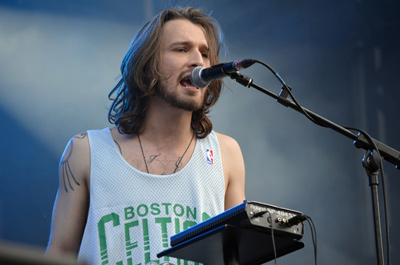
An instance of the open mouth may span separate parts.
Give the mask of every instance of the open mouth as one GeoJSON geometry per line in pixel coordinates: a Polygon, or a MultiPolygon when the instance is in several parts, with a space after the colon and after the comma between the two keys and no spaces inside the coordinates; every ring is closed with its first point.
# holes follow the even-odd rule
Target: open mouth
{"type": "Polygon", "coordinates": [[[180,83],[183,86],[189,88],[197,88],[191,83],[190,79],[190,75],[186,77],[181,80],[180,83]]]}

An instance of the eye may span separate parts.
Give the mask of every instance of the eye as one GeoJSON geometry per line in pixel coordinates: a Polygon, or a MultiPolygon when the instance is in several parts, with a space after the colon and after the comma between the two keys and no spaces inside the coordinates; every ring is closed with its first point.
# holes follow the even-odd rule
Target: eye
{"type": "Polygon", "coordinates": [[[180,48],[176,48],[175,51],[180,52],[186,52],[187,50],[187,49],[182,47],[180,48]]]}
{"type": "Polygon", "coordinates": [[[201,53],[204,58],[208,59],[209,57],[209,56],[208,52],[203,52],[201,53]]]}

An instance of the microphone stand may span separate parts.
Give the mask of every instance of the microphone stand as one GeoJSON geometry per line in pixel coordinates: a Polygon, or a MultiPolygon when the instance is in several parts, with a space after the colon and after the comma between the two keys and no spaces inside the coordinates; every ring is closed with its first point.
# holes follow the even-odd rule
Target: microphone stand
{"type": "Polygon", "coordinates": [[[400,170],[400,152],[374,139],[372,144],[361,134],[355,134],[349,130],[305,108],[301,108],[291,100],[287,98],[288,92],[284,85],[279,95],[276,94],[254,83],[252,79],[236,71],[236,72],[230,74],[230,78],[246,87],[252,87],[273,98],[281,104],[297,111],[303,114],[306,113],[314,119],[317,123],[329,128],[353,140],[353,144],[358,148],[362,148],[366,150],[366,154],[363,159],[363,165],[369,178],[369,185],[371,189],[374,223],[376,250],[378,265],[384,265],[383,250],[379,205],[378,182],[378,177],[381,161],[382,158],[391,163],[398,169],[400,170]],[[381,159],[374,150],[373,142],[374,143],[382,157],[381,159]]]}

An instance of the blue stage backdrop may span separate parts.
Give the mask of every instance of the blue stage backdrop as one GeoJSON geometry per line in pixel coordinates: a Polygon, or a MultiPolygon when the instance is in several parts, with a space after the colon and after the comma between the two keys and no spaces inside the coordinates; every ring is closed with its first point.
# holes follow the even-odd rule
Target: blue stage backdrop
{"type": "MultiPolygon", "coordinates": [[[[107,113],[110,103],[106,96],[118,80],[120,63],[136,31],[150,17],[168,5],[172,1],[86,0],[79,1],[23,0],[19,1],[3,0],[0,4],[0,137],[0,241],[45,248],[49,236],[52,208],[58,185],[58,163],[64,148],[72,136],[88,129],[100,129],[108,126],[107,113]]],[[[226,46],[222,53],[222,61],[230,61],[248,58],[260,59],[272,66],[293,89],[293,93],[303,106],[341,125],[357,127],[367,131],[375,138],[398,150],[400,149],[400,103],[400,35],[399,2],[394,0],[368,1],[345,0],[329,1],[304,0],[300,1],[279,0],[261,1],[198,0],[185,2],[196,7],[204,7],[219,21],[224,32],[226,46]]],[[[211,113],[214,130],[234,137],[241,146],[246,165],[246,194],[248,199],[297,210],[312,217],[317,227],[319,262],[324,265],[349,264],[359,265],[376,264],[371,198],[367,177],[361,163],[364,151],[354,147],[351,140],[329,129],[316,126],[300,114],[277,103],[271,98],[252,88],[246,88],[226,78],[224,92],[211,113]]],[[[400,232],[399,228],[400,172],[391,164],[384,161],[388,202],[392,255],[392,264],[400,264],[400,232]]],[[[280,264],[313,264],[313,249],[310,230],[306,227],[304,238],[305,248],[280,258],[280,264]]],[[[241,72],[253,78],[254,82],[277,94],[280,90],[280,84],[268,70],[257,64],[241,72]]],[[[382,197],[382,181],[379,191],[382,197]]]]}

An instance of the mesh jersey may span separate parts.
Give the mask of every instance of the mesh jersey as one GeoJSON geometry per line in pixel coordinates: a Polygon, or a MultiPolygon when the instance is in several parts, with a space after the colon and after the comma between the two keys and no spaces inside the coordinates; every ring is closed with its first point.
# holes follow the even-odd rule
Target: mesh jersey
{"type": "Polygon", "coordinates": [[[169,247],[169,238],[179,232],[224,211],[224,204],[225,184],[222,167],[219,143],[214,131],[204,139],[197,139],[195,149],[188,163],[179,171],[170,175],[154,175],[141,172],[133,167],[123,158],[114,142],[109,128],[88,131],[91,159],[90,188],[90,204],[87,222],[84,233],[79,253],[79,260],[89,264],[114,264],[121,265],[142,264],[187,264],[181,260],[164,256],[158,260],[156,254],[169,247]]]}

